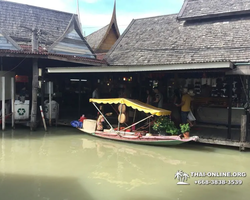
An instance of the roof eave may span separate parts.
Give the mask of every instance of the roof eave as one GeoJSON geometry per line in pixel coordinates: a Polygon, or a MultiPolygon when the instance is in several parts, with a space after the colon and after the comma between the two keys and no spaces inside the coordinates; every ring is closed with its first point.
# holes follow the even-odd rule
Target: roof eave
{"type": "Polygon", "coordinates": [[[228,12],[228,13],[212,14],[199,16],[187,17],[183,17],[178,15],[177,18],[180,21],[196,20],[204,19],[208,19],[223,17],[233,16],[237,16],[249,14],[250,16],[250,10],[247,10],[245,11],[228,12]]]}
{"type": "Polygon", "coordinates": [[[154,65],[132,65],[128,66],[124,65],[113,66],[91,67],[59,67],[47,68],[49,73],[96,73],[94,72],[102,73],[100,72],[105,73],[110,72],[108,73],[125,72],[140,72],[145,71],[143,72],[162,71],[176,71],[191,70],[195,70],[216,69],[232,69],[233,65],[230,61],[224,61],[218,62],[220,61],[216,62],[198,63],[184,63],[176,64],[154,65]]]}
{"type": "Polygon", "coordinates": [[[1,51],[0,49],[0,57],[4,57],[21,58],[34,58],[47,59],[61,61],[75,63],[89,65],[96,66],[100,66],[106,64],[106,62],[101,60],[92,60],[89,58],[85,58],[86,60],[82,60],[85,59],[81,57],[73,57],[69,56],[52,54],[48,53],[49,54],[43,54],[28,52],[5,50],[1,51]]]}

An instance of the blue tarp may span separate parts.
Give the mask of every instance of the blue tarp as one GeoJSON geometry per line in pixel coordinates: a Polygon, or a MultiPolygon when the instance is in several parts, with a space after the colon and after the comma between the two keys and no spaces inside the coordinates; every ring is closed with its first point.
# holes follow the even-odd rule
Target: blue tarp
{"type": "Polygon", "coordinates": [[[71,124],[73,127],[78,128],[82,128],[83,123],[78,121],[72,121],[71,124]]]}

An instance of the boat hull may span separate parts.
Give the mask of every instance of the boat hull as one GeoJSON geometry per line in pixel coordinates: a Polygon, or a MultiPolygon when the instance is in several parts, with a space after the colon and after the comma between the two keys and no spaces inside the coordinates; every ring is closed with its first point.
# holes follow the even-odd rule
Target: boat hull
{"type": "Polygon", "coordinates": [[[169,146],[178,145],[189,142],[198,140],[198,137],[196,136],[191,137],[187,139],[182,139],[178,136],[144,136],[140,137],[135,135],[117,134],[116,132],[104,132],[98,131],[92,132],[85,130],[79,128],[79,130],[87,134],[97,137],[111,140],[125,142],[133,143],[138,144],[148,145],[159,146],[169,146]]]}

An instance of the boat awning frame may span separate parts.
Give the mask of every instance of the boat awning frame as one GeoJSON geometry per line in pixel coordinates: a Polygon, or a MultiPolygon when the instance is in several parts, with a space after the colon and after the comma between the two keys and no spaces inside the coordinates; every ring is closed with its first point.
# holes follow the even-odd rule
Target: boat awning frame
{"type": "Polygon", "coordinates": [[[108,72],[112,73],[113,72],[130,72],[161,71],[167,71],[186,70],[190,70],[211,69],[231,69],[232,67],[232,63],[230,62],[211,62],[207,63],[196,63],[178,64],[156,65],[139,65],[123,66],[119,65],[115,66],[103,66],[95,67],[91,66],[85,67],[47,67],[48,73],[93,73],[97,72],[99,73],[104,72],[102,73],[108,72]]]}
{"type": "Polygon", "coordinates": [[[91,98],[89,101],[93,103],[102,104],[123,104],[134,109],[136,109],[145,113],[149,113],[153,115],[160,116],[162,116],[171,115],[171,111],[155,107],[145,103],[141,102],[137,100],[131,99],[120,98],[102,99],[95,99],[91,98]]]}

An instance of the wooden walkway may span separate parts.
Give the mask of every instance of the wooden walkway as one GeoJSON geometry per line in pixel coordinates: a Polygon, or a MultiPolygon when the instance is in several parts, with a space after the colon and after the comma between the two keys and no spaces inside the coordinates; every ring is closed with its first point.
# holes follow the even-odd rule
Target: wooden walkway
{"type": "Polygon", "coordinates": [[[225,146],[238,147],[242,150],[244,150],[246,148],[250,148],[250,137],[248,137],[246,142],[242,143],[241,141],[240,143],[240,132],[241,132],[240,128],[232,128],[231,135],[232,133],[232,139],[230,140],[227,139],[227,128],[222,126],[217,126],[201,125],[197,125],[191,129],[191,135],[195,135],[199,136],[200,139],[199,140],[200,143],[210,144],[221,145],[225,146]]]}

